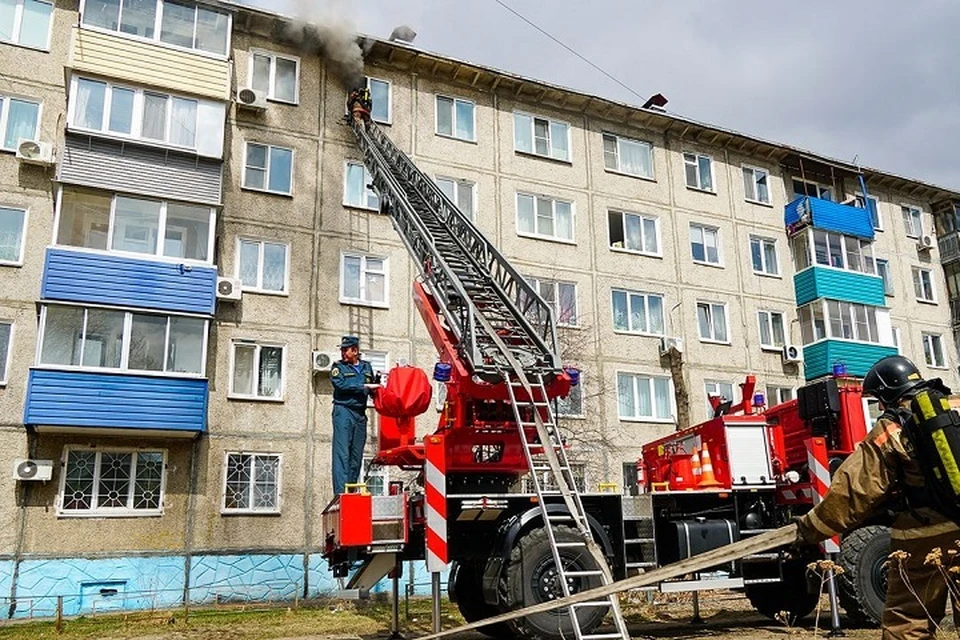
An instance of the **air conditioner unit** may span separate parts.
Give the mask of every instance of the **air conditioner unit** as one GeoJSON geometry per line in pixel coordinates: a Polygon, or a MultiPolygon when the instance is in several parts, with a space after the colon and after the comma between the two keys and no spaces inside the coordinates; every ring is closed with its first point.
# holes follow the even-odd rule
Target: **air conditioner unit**
{"type": "Polygon", "coordinates": [[[665,337],[660,338],[660,354],[663,355],[668,353],[671,349],[675,349],[679,353],[683,353],[683,341],[681,338],[673,337],[665,337]]]}
{"type": "Polygon", "coordinates": [[[803,363],[803,356],[802,347],[797,345],[785,344],[782,350],[782,358],[784,363],[803,363]]]}
{"type": "Polygon", "coordinates": [[[21,481],[48,481],[52,479],[54,462],[50,460],[18,459],[13,462],[13,479],[21,481]]]}
{"type": "Polygon", "coordinates": [[[31,140],[21,139],[18,143],[16,153],[16,157],[21,163],[46,166],[54,165],[53,150],[52,144],[47,142],[40,142],[31,140]]]}
{"type": "Polygon", "coordinates": [[[267,109],[268,105],[266,92],[249,88],[244,88],[237,91],[236,97],[236,101],[239,108],[254,111],[263,111],[267,109]]]}
{"type": "Polygon", "coordinates": [[[917,241],[917,248],[921,251],[927,251],[933,248],[934,244],[934,239],[932,235],[928,234],[924,234],[919,237],[917,241]]]}
{"type": "Polygon", "coordinates": [[[241,283],[240,279],[221,277],[217,278],[217,299],[231,301],[236,301],[240,300],[242,296],[241,283]]]}
{"type": "Polygon", "coordinates": [[[321,373],[329,373],[332,365],[337,359],[337,354],[332,352],[318,351],[312,351],[312,368],[314,372],[321,373]]]}

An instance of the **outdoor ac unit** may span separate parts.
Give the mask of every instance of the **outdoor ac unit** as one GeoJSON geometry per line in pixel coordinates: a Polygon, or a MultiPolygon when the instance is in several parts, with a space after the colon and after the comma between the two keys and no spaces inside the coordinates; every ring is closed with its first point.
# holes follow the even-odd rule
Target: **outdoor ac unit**
{"type": "Polygon", "coordinates": [[[21,481],[48,481],[52,479],[54,461],[50,460],[18,459],[13,462],[13,479],[21,481]]]}
{"type": "Polygon", "coordinates": [[[237,91],[236,100],[239,108],[255,111],[261,111],[266,110],[268,106],[266,92],[249,88],[244,88],[237,91]]]}
{"type": "Polygon", "coordinates": [[[782,358],[784,363],[799,363],[803,362],[803,357],[802,348],[797,345],[785,344],[782,350],[782,358]]]}
{"type": "Polygon", "coordinates": [[[660,354],[663,355],[668,353],[671,349],[675,349],[679,353],[683,353],[683,341],[681,338],[673,337],[661,337],[660,342],[660,354]]]}
{"type": "Polygon", "coordinates": [[[919,237],[917,243],[917,248],[922,251],[927,251],[931,249],[934,245],[934,240],[933,236],[928,234],[924,234],[919,237]]]}
{"type": "Polygon", "coordinates": [[[54,162],[52,144],[47,142],[40,142],[22,139],[18,143],[16,153],[16,157],[21,163],[45,166],[51,166],[54,162]]]}
{"type": "Polygon", "coordinates": [[[314,372],[329,373],[332,365],[337,360],[337,356],[334,352],[316,351],[312,351],[312,367],[314,372]]]}
{"type": "Polygon", "coordinates": [[[236,301],[240,300],[242,295],[241,284],[240,279],[221,277],[217,281],[217,299],[222,300],[236,301]]]}

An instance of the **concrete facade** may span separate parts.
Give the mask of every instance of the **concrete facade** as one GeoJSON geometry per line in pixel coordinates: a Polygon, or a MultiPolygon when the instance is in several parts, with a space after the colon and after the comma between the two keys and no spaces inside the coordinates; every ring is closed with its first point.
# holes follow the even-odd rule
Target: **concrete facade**
{"type": "MultiPolygon", "coordinates": [[[[0,265],[0,319],[13,325],[7,380],[0,390],[0,470],[25,457],[55,460],[52,482],[19,482],[0,472],[0,604],[10,617],[49,613],[50,596],[68,595],[74,612],[237,597],[276,598],[319,594],[333,586],[317,553],[324,543],[318,515],[331,498],[331,388],[327,377],[312,370],[311,350],[336,351],[339,335],[359,334],[365,351],[384,352],[390,365],[403,361],[429,369],[436,355],[410,298],[416,269],[387,217],[365,207],[345,204],[345,166],[361,157],[342,119],[346,88],[326,58],[277,36],[285,31],[277,17],[225,3],[210,6],[233,17],[228,55],[211,57],[83,26],[77,1],[57,0],[52,14],[51,45],[44,51],[0,42],[0,69],[8,82],[1,92],[42,101],[37,139],[61,145],[64,137],[70,70],[131,86],[222,101],[226,112],[222,205],[216,209],[214,264],[223,278],[241,276],[241,240],[287,247],[281,291],[245,291],[238,302],[220,300],[210,322],[204,377],[208,382],[206,430],[189,440],[142,432],[106,432],[95,424],[67,427],[23,423],[29,369],[42,365],[38,340],[45,248],[56,243],[54,169],[20,164],[9,151],[0,152],[0,206],[27,209],[22,265],[0,265]],[[67,451],[163,452],[163,499],[158,513],[64,512],[67,451]],[[254,50],[298,60],[298,103],[269,101],[265,111],[253,112],[225,99],[247,86],[254,50]],[[227,509],[228,458],[246,454],[278,465],[271,509],[227,509]],[[236,397],[237,347],[282,347],[279,397],[236,397]],[[281,195],[243,187],[248,143],[292,149],[291,193],[281,195]],[[343,301],[343,254],[383,259],[386,273],[384,305],[343,301]],[[202,76],[149,75],[149,51],[171,56],[172,65],[201,65],[202,76]],[[116,62],[128,45],[136,50],[143,78],[116,62]],[[103,40],[118,48],[98,50],[112,65],[78,47],[103,40]]],[[[784,224],[784,206],[794,199],[793,179],[828,181],[841,201],[859,190],[853,167],[796,149],[428,54],[402,45],[371,42],[365,73],[390,83],[390,120],[385,132],[429,175],[475,182],[476,224],[525,276],[576,285],[577,322],[559,331],[564,360],[583,369],[583,412],[561,422],[583,446],[571,455],[586,466],[587,487],[610,481],[624,488],[624,467],[639,458],[641,444],[674,430],[675,419],[624,418],[619,409],[618,373],[670,378],[659,350],[662,335],[684,339],[684,375],[693,423],[707,418],[707,383],[736,385],[753,372],[761,385],[794,390],[805,382],[803,366],[784,362],[779,348],[761,347],[758,311],[782,312],[786,344],[802,345],[793,284],[797,264],[784,224]],[[572,239],[544,239],[518,231],[518,193],[572,203],[572,239]],[[514,117],[517,112],[568,125],[569,158],[557,161],[516,150],[514,117]],[[662,296],[663,331],[624,331],[616,328],[611,299],[613,289],[662,296]],[[656,219],[658,249],[647,254],[611,247],[608,216],[611,209],[656,219]],[[641,177],[607,169],[604,162],[604,133],[644,142],[652,147],[652,176],[641,177]],[[474,103],[474,141],[437,134],[437,95],[474,103]],[[720,242],[718,265],[693,261],[691,224],[715,228],[720,242]],[[723,306],[727,339],[706,342],[699,337],[697,303],[723,306]],[[711,156],[712,191],[686,187],[684,153],[711,156]],[[776,245],[776,274],[754,273],[750,237],[769,239],[776,245]],[[743,165],[767,170],[768,203],[752,202],[744,191],[743,165]]],[[[885,298],[901,352],[923,366],[925,335],[942,335],[943,363],[922,370],[957,387],[957,353],[950,335],[951,318],[937,247],[919,252],[904,230],[902,206],[919,207],[924,233],[933,233],[933,212],[960,194],[877,171],[865,171],[869,192],[878,199],[881,227],[873,242],[876,256],[889,260],[892,292],[885,298]],[[934,300],[918,302],[912,279],[914,266],[932,269],[934,300]]],[[[420,434],[432,430],[432,412],[419,421],[420,434]]],[[[375,419],[372,415],[368,450],[375,451],[375,419]]]]}

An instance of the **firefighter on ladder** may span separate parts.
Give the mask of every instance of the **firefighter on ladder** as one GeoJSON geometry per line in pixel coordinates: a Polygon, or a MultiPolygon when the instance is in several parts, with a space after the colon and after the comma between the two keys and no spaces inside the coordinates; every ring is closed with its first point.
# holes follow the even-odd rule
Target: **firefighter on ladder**
{"type": "Polygon", "coordinates": [[[361,125],[366,129],[371,118],[372,101],[369,89],[365,87],[354,88],[349,94],[347,101],[347,118],[352,117],[356,124],[361,125]]]}
{"type": "MultiPolygon", "coordinates": [[[[955,555],[947,555],[960,537],[960,525],[934,508],[924,497],[924,475],[913,444],[904,430],[911,400],[922,388],[940,381],[924,381],[913,362],[901,356],[889,356],[878,361],[863,379],[863,393],[878,399],[884,412],[865,439],[834,473],[830,488],[822,502],[798,520],[798,544],[814,544],[855,529],[867,518],[883,507],[889,507],[895,514],[891,532],[891,554],[888,573],[888,588],[882,620],[883,640],[935,639],[937,626],[944,616],[948,591],[956,588],[946,582],[958,576],[947,571],[955,555]],[[935,547],[942,549],[943,569],[926,560],[935,547]],[[888,500],[898,492],[903,496],[892,503],[888,500]]],[[[954,621],[960,625],[960,604],[954,603],[954,621]]]]}

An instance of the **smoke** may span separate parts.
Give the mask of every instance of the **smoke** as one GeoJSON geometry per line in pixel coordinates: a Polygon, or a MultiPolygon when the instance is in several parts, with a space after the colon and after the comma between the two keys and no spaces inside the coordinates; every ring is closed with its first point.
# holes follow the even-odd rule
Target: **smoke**
{"type": "Polygon", "coordinates": [[[362,85],[364,77],[364,57],[366,44],[359,36],[342,3],[337,1],[321,3],[317,0],[292,0],[291,5],[296,19],[286,27],[286,35],[306,49],[319,52],[330,70],[344,83],[347,89],[354,88],[362,85]]]}

